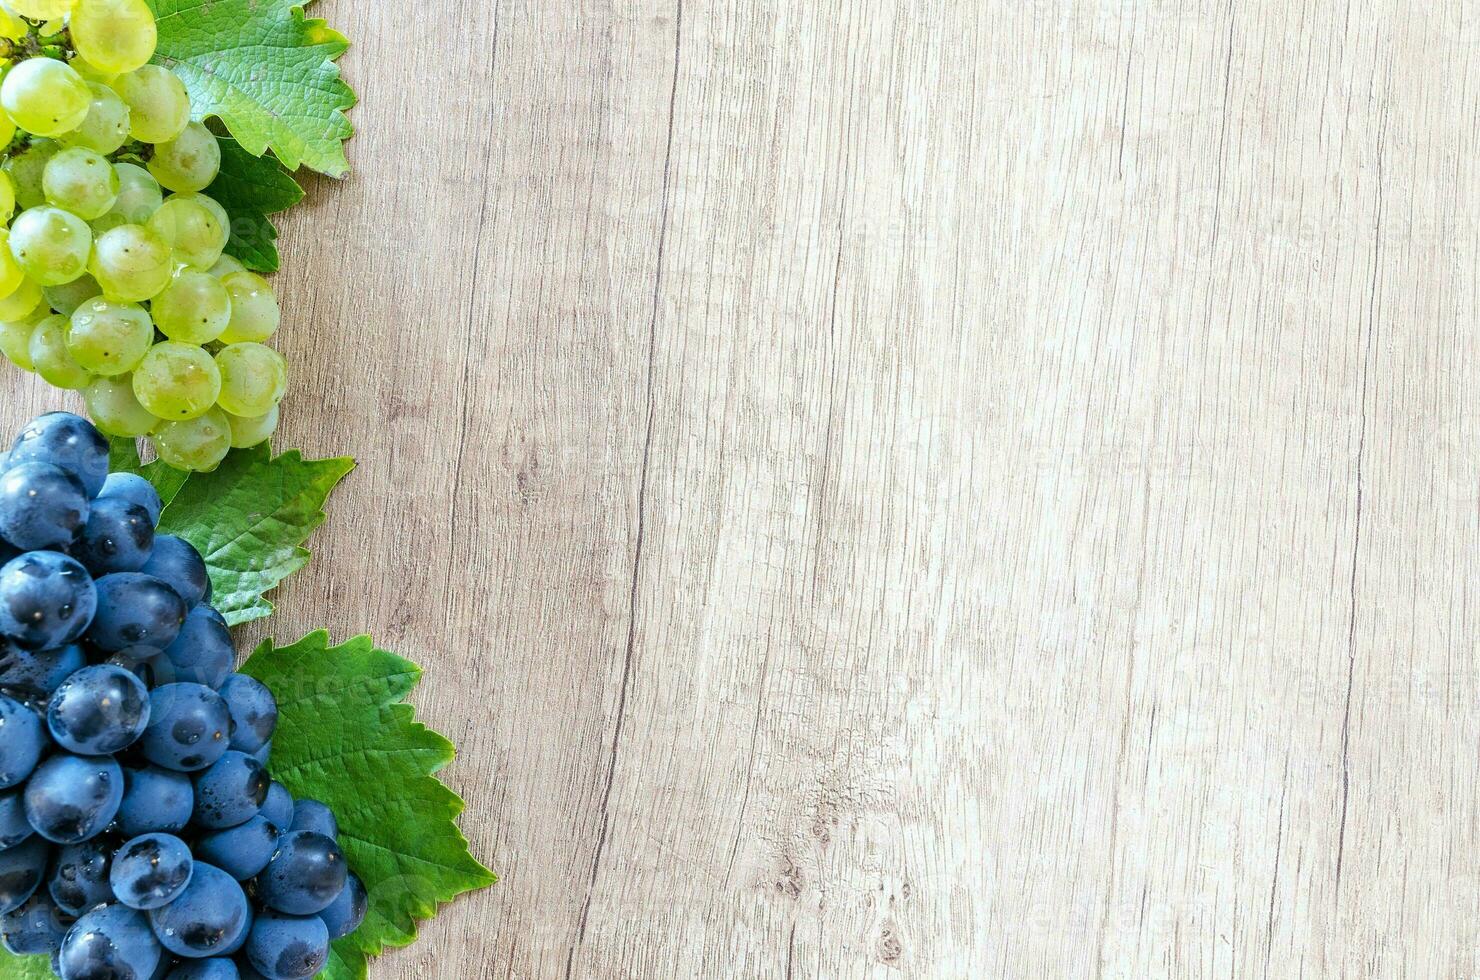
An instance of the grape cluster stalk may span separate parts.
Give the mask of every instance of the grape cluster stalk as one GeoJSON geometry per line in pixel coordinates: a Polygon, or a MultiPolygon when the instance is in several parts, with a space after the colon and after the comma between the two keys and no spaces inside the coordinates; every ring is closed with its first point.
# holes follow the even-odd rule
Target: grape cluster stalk
{"type": "Polygon", "coordinates": [[[108,441],[86,419],[58,411],[32,421],[0,461],[0,943],[16,955],[50,955],[53,972],[64,980],[302,980],[324,970],[331,942],[358,930],[368,912],[368,895],[339,847],[336,816],[323,802],[293,797],[266,769],[278,718],[277,702],[264,684],[234,671],[235,651],[224,619],[212,605],[207,565],[189,542],[157,531],[162,502],[152,483],[132,473],[109,473],[108,441]]]}
{"type": "Polygon", "coordinates": [[[150,437],[161,460],[184,471],[210,471],[232,450],[264,443],[276,429],[288,377],[283,355],[265,344],[279,328],[280,308],[270,283],[224,252],[231,232],[227,210],[204,192],[220,173],[221,151],[217,137],[203,122],[192,120],[190,98],[179,76],[151,61],[158,37],[153,13],[144,0],[8,0],[0,9],[0,146],[7,147],[0,180],[0,350],[11,362],[58,387],[79,391],[97,428],[118,438],[150,437]]]}

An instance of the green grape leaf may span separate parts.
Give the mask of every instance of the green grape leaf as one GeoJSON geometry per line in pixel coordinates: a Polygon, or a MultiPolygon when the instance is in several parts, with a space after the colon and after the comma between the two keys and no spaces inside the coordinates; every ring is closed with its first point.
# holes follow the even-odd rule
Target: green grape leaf
{"type": "Polygon", "coordinates": [[[432,777],[455,758],[451,742],[415,721],[413,707],[403,702],[422,675],[418,666],[375,646],[367,635],[330,647],[328,633],[319,631],[281,649],[266,640],[241,669],[273,690],[279,705],[279,720],[268,769],[298,798],[320,799],[334,810],[341,829],[340,841],[351,867],[365,884],[371,901],[363,927],[333,945],[329,966],[320,976],[329,980],[364,980],[369,958],[389,947],[407,946],[416,938],[417,922],[435,915],[441,903],[493,883],[497,878],[473,857],[455,821],[464,809],[463,801],[432,777]]]}
{"type": "Polygon", "coordinates": [[[311,554],[301,543],[326,519],[323,507],[332,489],[354,468],[354,460],[345,457],[307,461],[295,450],[273,457],[267,445],[231,452],[216,471],[187,475],[160,462],[142,463],[129,440],[113,440],[112,467],[139,473],[156,485],[165,504],[159,523],[159,532],[178,535],[193,544],[205,559],[213,586],[213,603],[231,626],[270,615],[273,607],[262,595],[308,563],[311,554]]]}
{"type": "Polygon", "coordinates": [[[345,113],[357,100],[334,62],[348,48],[348,41],[322,20],[305,17],[301,0],[147,0],[157,17],[158,43],[153,61],[174,71],[186,83],[195,119],[218,117],[247,153],[259,156],[270,148],[290,171],[302,166],[336,177],[343,177],[349,170],[343,144],[353,133],[345,113]]]}
{"type": "Polygon", "coordinates": [[[51,969],[49,956],[15,956],[4,949],[0,947],[0,980],[56,980],[56,976],[51,969]]]}
{"type": "Polygon", "coordinates": [[[304,197],[304,193],[292,176],[274,156],[255,156],[245,151],[234,139],[222,138],[218,140],[222,153],[220,173],[205,192],[224,207],[230,219],[231,235],[225,250],[251,270],[261,273],[276,272],[279,267],[279,257],[275,242],[278,233],[268,216],[288,209],[304,197]]]}

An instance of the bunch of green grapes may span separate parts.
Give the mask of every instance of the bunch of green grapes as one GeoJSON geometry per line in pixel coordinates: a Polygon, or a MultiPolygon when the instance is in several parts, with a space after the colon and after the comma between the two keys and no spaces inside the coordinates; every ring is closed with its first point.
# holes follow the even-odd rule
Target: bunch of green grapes
{"type": "Polygon", "coordinates": [[[0,353],[58,387],[80,391],[97,428],[118,437],[150,436],[161,459],[183,470],[215,469],[230,449],[259,445],[274,432],[286,383],[286,364],[281,354],[264,344],[279,327],[279,306],[269,282],[224,253],[231,225],[223,207],[203,192],[215,180],[222,160],[216,136],[192,117],[189,96],[177,75],[149,62],[157,40],[154,18],[145,0],[5,0],[0,12],[0,60],[0,148],[9,145],[0,176],[0,353]]]}

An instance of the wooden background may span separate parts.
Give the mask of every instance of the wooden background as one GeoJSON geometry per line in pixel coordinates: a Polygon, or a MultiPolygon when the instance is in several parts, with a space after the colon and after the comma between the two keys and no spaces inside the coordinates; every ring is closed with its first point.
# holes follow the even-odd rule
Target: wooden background
{"type": "MultiPolygon", "coordinates": [[[[357,42],[344,67],[361,96],[349,181],[317,181],[284,226],[285,351],[297,374],[280,445],[361,459],[314,540],[316,562],[279,592],[274,634],[366,631],[430,668],[417,699],[424,717],[463,747],[447,778],[469,801],[466,832],[503,881],[428,924],[422,942],[373,966],[379,978],[928,978],[1473,977],[1480,973],[1480,689],[1476,547],[1480,534],[1480,173],[1480,11],[1464,0],[944,0],[358,3],[322,0],[314,8],[357,42]]],[[[60,398],[9,373],[2,421],[12,427],[60,398]]]]}

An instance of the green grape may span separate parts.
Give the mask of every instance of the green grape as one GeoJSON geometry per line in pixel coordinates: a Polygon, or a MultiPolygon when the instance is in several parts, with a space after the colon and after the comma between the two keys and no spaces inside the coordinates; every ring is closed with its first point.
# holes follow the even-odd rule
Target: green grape
{"type": "Polygon", "coordinates": [[[155,448],[161,460],[178,469],[200,472],[207,472],[215,469],[231,449],[231,429],[226,414],[219,409],[213,409],[191,420],[165,422],[156,429],[153,436],[155,448]]]}
{"type": "Polygon", "coordinates": [[[230,255],[224,254],[209,271],[213,275],[224,280],[226,276],[238,272],[247,271],[245,266],[237,259],[230,255]]]}
{"type": "Polygon", "coordinates": [[[79,147],[64,150],[52,158],[43,172],[43,186],[48,202],[86,220],[98,218],[111,209],[116,202],[120,188],[119,178],[112,164],[97,152],[79,147]]]}
{"type": "Polygon", "coordinates": [[[148,226],[173,248],[176,259],[197,269],[209,269],[219,260],[229,237],[229,223],[221,206],[204,195],[173,195],[148,219],[148,226]]]}
{"type": "Polygon", "coordinates": [[[104,155],[114,153],[128,140],[130,125],[130,115],[128,107],[114,90],[98,81],[89,81],[88,85],[91,95],[91,99],[87,116],[78,127],[59,138],[62,144],[91,150],[104,155]]]}
{"type": "Polygon", "coordinates": [[[133,138],[146,143],[159,143],[174,139],[183,131],[190,120],[190,101],[183,83],[174,73],[158,65],[147,64],[135,70],[120,76],[111,84],[130,109],[131,134],[133,138]]]}
{"type": "Polygon", "coordinates": [[[114,303],[99,297],[82,304],[71,315],[65,339],[69,353],[80,366],[100,376],[114,376],[130,372],[151,348],[154,336],[150,314],[140,305],[129,303],[114,303]]]}
{"type": "Polygon", "coordinates": [[[0,321],[0,350],[12,363],[26,371],[35,371],[34,364],[29,353],[29,345],[35,326],[45,317],[39,317],[34,314],[21,320],[9,321],[0,321]]]}
{"type": "Polygon", "coordinates": [[[226,413],[231,432],[231,448],[243,449],[258,445],[270,438],[275,432],[279,422],[279,408],[275,406],[266,414],[253,418],[243,418],[226,413]]]}
{"type": "Polygon", "coordinates": [[[12,182],[16,201],[21,208],[32,208],[46,203],[43,185],[44,168],[51,158],[64,148],[52,140],[37,140],[30,147],[6,162],[4,166],[12,182]]]}
{"type": "Polygon", "coordinates": [[[9,173],[0,169],[0,224],[8,225],[9,221],[15,210],[16,201],[14,184],[9,173]]]}
{"type": "Polygon", "coordinates": [[[13,141],[16,131],[15,123],[6,115],[0,111],[0,146],[7,147],[13,141]]]}
{"type": "Polygon", "coordinates": [[[88,61],[79,55],[72,58],[70,63],[88,83],[96,82],[105,85],[110,86],[117,77],[117,73],[107,72],[87,62],[88,61]]]}
{"type": "Polygon", "coordinates": [[[162,192],[157,182],[146,169],[130,163],[116,163],[114,170],[119,179],[119,193],[116,202],[107,213],[91,222],[95,236],[124,224],[145,224],[163,202],[162,192]]]}
{"type": "Polygon", "coordinates": [[[77,308],[87,301],[101,296],[102,291],[96,280],[91,276],[85,274],[70,283],[42,288],[42,292],[49,309],[69,317],[77,308]]]}
{"type": "Polygon", "coordinates": [[[126,376],[99,378],[83,390],[83,397],[90,415],[96,426],[106,434],[121,438],[133,438],[147,434],[160,424],[160,420],[141,405],[134,394],[131,377],[126,376]]]}
{"type": "Polygon", "coordinates": [[[85,221],[68,211],[48,205],[29,209],[18,216],[11,226],[9,243],[10,251],[23,270],[40,285],[57,285],[76,279],[85,272],[92,247],[92,233],[85,221]]]}
{"type": "Polygon", "coordinates": [[[0,37],[15,41],[23,40],[29,32],[29,26],[12,11],[0,5],[0,37]]]}
{"type": "Polygon", "coordinates": [[[199,417],[214,405],[220,393],[222,379],[212,356],[199,346],[167,341],[153,345],[133,373],[134,392],[141,404],[153,414],[162,419],[181,420],[199,417]]]}
{"type": "Polygon", "coordinates": [[[280,320],[280,309],[271,285],[261,276],[246,270],[226,274],[221,279],[231,298],[231,318],[226,330],[219,336],[222,342],[228,344],[250,341],[259,342],[267,339],[277,330],[280,320]]]}
{"type": "Polygon", "coordinates": [[[148,227],[134,224],[125,224],[103,233],[97,240],[90,265],[91,271],[107,298],[127,302],[140,302],[156,297],[171,281],[174,263],[168,244],[148,227]]]}
{"type": "Polygon", "coordinates": [[[153,14],[144,0],[79,0],[70,20],[71,38],[78,53],[92,65],[106,72],[119,73],[132,71],[148,63],[154,52],[157,40],[157,30],[153,14]]]}
{"type": "Polygon", "coordinates": [[[184,269],[176,274],[168,286],[153,298],[151,309],[158,329],[168,338],[185,343],[205,344],[218,339],[231,320],[231,298],[223,284],[208,273],[184,269]]]}
{"type": "Polygon", "coordinates": [[[7,295],[15,291],[24,278],[24,272],[11,254],[8,246],[10,230],[0,227],[0,295],[7,295]]]}
{"type": "Polygon", "coordinates": [[[42,303],[41,287],[27,277],[8,295],[0,299],[0,321],[22,319],[31,315],[42,303]]]}
{"type": "Polygon", "coordinates": [[[221,389],[217,405],[232,415],[251,418],[263,415],[281,402],[286,389],[287,371],[285,359],[277,351],[257,343],[240,343],[227,346],[218,352],[215,358],[221,377],[221,389]]]}
{"type": "Polygon", "coordinates": [[[0,83],[0,104],[15,125],[37,136],[53,137],[77,128],[87,116],[92,97],[86,82],[74,69],[64,62],[46,57],[34,57],[16,64],[0,83]]]}
{"type": "Polygon", "coordinates": [[[221,153],[216,137],[200,122],[191,122],[180,135],[173,140],[158,144],[148,164],[149,172],[166,188],[174,192],[187,193],[202,191],[214,181],[220,169],[221,153]]]}
{"type": "Polygon", "coordinates": [[[93,381],[93,376],[74,359],[68,350],[65,340],[67,319],[59,315],[54,315],[41,320],[35,327],[30,340],[29,351],[36,372],[52,385],[63,389],[80,390],[93,381]]]}
{"type": "Polygon", "coordinates": [[[6,0],[6,4],[15,14],[38,21],[48,21],[66,16],[74,7],[78,0],[6,0]]]}

